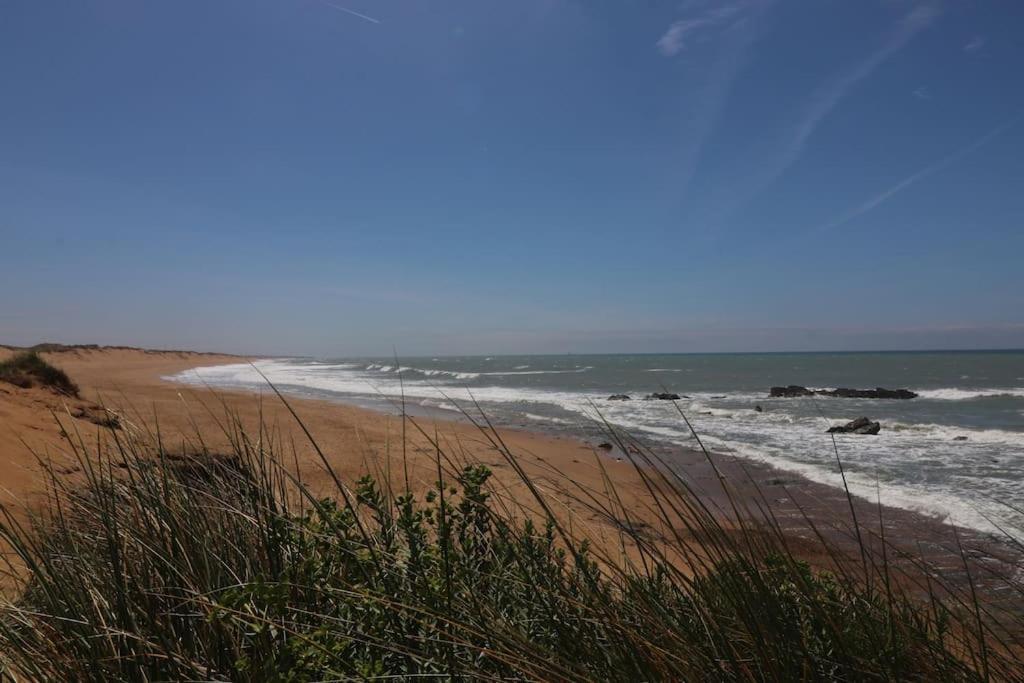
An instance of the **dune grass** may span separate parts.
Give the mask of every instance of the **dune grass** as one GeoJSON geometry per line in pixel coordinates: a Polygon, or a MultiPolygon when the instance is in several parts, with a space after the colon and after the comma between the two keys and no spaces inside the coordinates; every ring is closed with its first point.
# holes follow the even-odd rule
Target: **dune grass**
{"type": "Polygon", "coordinates": [[[419,497],[378,470],[355,482],[342,482],[322,457],[338,488],[331,497],[316,497],[288,466],[290,454],[263,424],[250,432],[229,415],[222,426],[233,447],[224,453],[168,448],[157,434],[111,431],[105,448],[68,438],[84,476],[76,482],[52,475],[50,504],[25,524],[7,510],[0,533],[12,549],[11,572],[28,578],[19,597],[0,610],[0,659],[10,675],[32,680],[189,680],[300,681],[393,679],[605,681],[676,680],[769,681],[826,680],[1021,680],[1020,662],[969,590],[932,575],[928,600],[910,596],[892,576],[895,569],[865,541],[861,557],[837,561],[833,572],[814,570],[797,558],[771,516],[734,502],[736,517],[728,524],[650,452],[639,448],[636,470],[660,519],[656,529],[629,515],[612,487],[603,493],[578,489],[574,501],[616,530],[617,543],[592,544],[485,422],[478,425],[529,494],[513,501],[494,485],[491,470],[435,443],[436,485],[419,497]]]}
{"type": "Polygon", "coordinates": [[[5,361],[0,361],[0,382],[5,382],[23,388],[38,386],[51,389],[59,393],[69,396],[78,397],[79,390],[77,386],[64,371],[48,363],[34,351],[27,351],[17,353],[5,361]]]}

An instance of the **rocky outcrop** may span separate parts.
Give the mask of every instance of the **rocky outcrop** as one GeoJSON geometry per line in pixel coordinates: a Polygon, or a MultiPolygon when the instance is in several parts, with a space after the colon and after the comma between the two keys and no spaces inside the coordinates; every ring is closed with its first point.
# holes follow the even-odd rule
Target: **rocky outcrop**
{"type": "Polygon", "coordinates": [[[645,399],[648,400],[679,400],[682,398],[679,394],[671,393],[657,393],[657,392],[648,395],[645,399]]]}
{"type": "Polygon", "coordinates": [[[624,401],[631,400],[630,396],[626,394],[614,394],[609,396],[607,400],[612,401],[624,401]]]}
{"type": "Polygon", "coordinates": [[[783,398],[796,397],[813,396],[815,392],[805,387],[797,385],[790,385],[785,387],[776,386],[770,388],[770,397],[779,397],[783,398]]]}
{"type": "Polygon", "coordinates": [[[879,387],[874,389],[859,389],[839,388],[830,391],[824,390],[815,392],[816,394],[830,396],[846,398],[889,399],[902,400],[906,400],[916,398],[918,394],[906,389],[887,389],[879,387]]]}
{"type": "Polygon", "coordinates": [[[827,430],[827,433],[844,433],[866,435],[877,435],[880,431],[881,424],[876,421],[872,421],[866,417],[862,417],[849,422],[844,425],[834,426],[827,430]]]}
{"type": "Polygon", "coordinates": [[[780,397],[784,398],[812,396],[816,395],[845,398],[888,399],[905,400],[915,398],[919,395],[907,389],[888,389],[880,387],[873,389],[857,389],[845,388],[812,390],[798,385],[790,385],[785,387],[778,386],[770,388],[770,397],[780,397]]]}

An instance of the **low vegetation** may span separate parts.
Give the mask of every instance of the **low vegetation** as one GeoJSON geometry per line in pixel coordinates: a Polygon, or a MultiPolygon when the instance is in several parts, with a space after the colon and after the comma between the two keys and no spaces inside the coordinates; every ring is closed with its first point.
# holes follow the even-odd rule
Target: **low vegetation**
{"type": "Polygon", "coordinates": [[[23,388],[30,388],[36,386],[47,388],[65,395],[77,397],[79,392],[77,385],[71,380],[65,372],[53,366],[47,362],[35,351],[18,352],[6,361],[0,361],[0,382],[5,382],[23,388]]]}
{"type": "Polygon", "coordinates": [[[338,487],[332,497],[318,498],[281,463],[289,459],[262,430],[248,434],[237,422],[225,429],[235,446],[228,454],[184,453],[163,447],[158,437],[111,431],[112,447],[97,453],[70,441],[85,481],[52,480],[51,504],[27,525],[8,512],[0,532],[12,549],[11,574],[29,577],[19,598],[0,611],[0,657],[9,673],[31,680],[233,680],[304,681],[413,678],[582,681],[695,680],[752,681],[839,680],[1019,680],[1022,675],[1011,649],[961,588],[936,584],[925,601],[903,594],[886,561],[863,547],[864,556],[828,572],[813,570],[795,557],[769,515],[738,512],[739,524],[729,526],[651,455],[641,452],[637,465],[665,532],[632,521],[611,488],[603,496],[581,490],[575,501],[619,531],[617,543],[592,546],[528,477],[494,431],[481,427],[529,491],[529,500],[510,501],[493,485],[491,470],[435,448],[436,486],[419,497],[381,473],[338,487]]]}

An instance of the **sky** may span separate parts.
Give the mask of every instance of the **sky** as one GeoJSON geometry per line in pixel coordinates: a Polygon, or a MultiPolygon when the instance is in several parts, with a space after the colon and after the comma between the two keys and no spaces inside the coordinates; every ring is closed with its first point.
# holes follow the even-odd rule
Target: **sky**
{"type": "Polygon", "coordinates": [[[1024,3],[1007,1],[751,0],[636,2],[605,0],[77,0],[0,1],[0,343],[25,345],[43,341],[325,356],[449,354],[1024,348],[1024,3]]]}

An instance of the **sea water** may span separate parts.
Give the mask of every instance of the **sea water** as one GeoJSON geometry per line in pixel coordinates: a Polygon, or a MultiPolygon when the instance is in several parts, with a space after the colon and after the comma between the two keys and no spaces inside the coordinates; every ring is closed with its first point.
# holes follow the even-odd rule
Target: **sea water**
{"type": "MultiPolygon", "coordinates": [[[[766,463],[828,485],[842,485],[829,427],[864,415],[883,424],[879,436],[836,435],[838,450],[852,492],[891,505],[947,518],[953,523],[992,532],[1002,528],[1024,536],[1024,441],[1024,351],[995,352],[927,352],[513,356],[404,358],[280,359],[257,361],[257,368],[282,391],[389,407],[402,395],[408,404],[444,411],[477,410],[477,404],[498,424],[520,424],[579,433],[593,433],[593,420],[601,418],[639,438],[692,448],[696,443],[678,411],[685,413],[705,444],[714,451],[766,463]],[[793,384],[816,388],[908,388],[920,394],[916,399],[768,398],[770,386],[793,384]],[[679,402],[643,399],[647,394],[665,391],[681,394],[679,402]],[[609,401],[611,394],[628,394],[631,401],[609,401]]],[[[266,387],[265,380],[246,363],[193,369],[175,376],[174,380],[235,388],[266,387]]]]}

